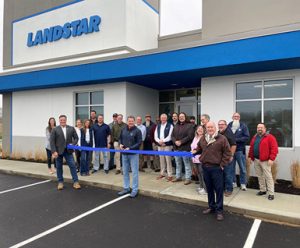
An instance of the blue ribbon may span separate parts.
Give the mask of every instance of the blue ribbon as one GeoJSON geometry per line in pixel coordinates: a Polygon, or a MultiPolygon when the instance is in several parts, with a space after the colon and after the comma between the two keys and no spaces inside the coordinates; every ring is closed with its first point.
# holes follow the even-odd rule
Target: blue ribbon
{"type": "Polygon", "coordinates": [[[99,148],[87,147],[81,146],[69,145],[68,144],[67,149],[79,150],[90,151],[95,151],[112,152],[116,152],[134,154],[152,155],[171,156],[191,157],[193,157],[193,155],[191,152],[169,151],[158,151],[138,150],[120,150],[104,148],[99,148]]]}

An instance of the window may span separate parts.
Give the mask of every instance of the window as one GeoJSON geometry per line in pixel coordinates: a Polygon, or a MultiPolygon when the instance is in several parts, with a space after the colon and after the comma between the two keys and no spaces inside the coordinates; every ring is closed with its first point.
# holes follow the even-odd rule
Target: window
{"type": "Polygon", "coordinates": [[[259,122],[264,122],[267,127],[267,131],[275,136],[280,147],[293,147],[293,137],[292,133],[293,127],[293,79],[284,79],[282,80],[266,80],[251,82],[236,83],[236,111],[241,114],[241,120],[247,124],[248,126],[251,138],[256,132],[256,127],[259,122]]]}
{"type": "Polygon", "coordinates": [[[79,119],[83,120],[85,119],[89,119],[91,110],[95,110],[97,112],[97,116],[99,114],[104,114],[104,96],[103,91],[96,91],[92,92],[87,92],[75,93],[75,120],[79,119]]]}
{"type": "Polygon", "coordinates": [[[166,113],[169,117],[170,122],[171,120],[171,115],[174,111],[177,112],[182,112],[180,111],[186,112],[188,116],[195,116],[197,119],[197,123],[200,123],[201,103],[201,88],[197,88],[195,89],[186,89],[168,90],[160,91],[159,94],[159,114],[166,113]]]}

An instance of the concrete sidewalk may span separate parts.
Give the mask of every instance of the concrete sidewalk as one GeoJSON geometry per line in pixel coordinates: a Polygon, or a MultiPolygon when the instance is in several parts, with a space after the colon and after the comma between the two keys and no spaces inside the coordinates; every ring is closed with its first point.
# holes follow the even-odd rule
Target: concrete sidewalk
{"type": "MultiPolygon", "coordinates": [[[[231,197],[224,197],[224,204],[225,210],[236,213],[246,215],[271,221],[288,223],[289,224],[300,225],[300,196],[278,193],[275,194],[275,201],[270,201],[264,196],[256,196],[257,190],[248,189],[247,191],[243,191],[236,189],[231,197]]],[[[200,196],[196,191],[196,185],[192,184],[185,186],[183,182],[175,183],[168,182],[164,180],[156,180],[158,173],[151,172],[149,168],[145,173],[140,173],[140,194],[158,198],[203,206],[207,206],[207,196],[200,196]]],[[[46,164],[6,160],[0,159],[0,172],[10,174],[15,174],[48,179],[56,180],[55,176],[49,174],[46,164]]],[[[122,175],[115,175],[114,171],[110,171],[110,173],[106,175],[103,170],[90,176],[86,177],[79,177],[81,184],[96,186],[109,189],[118,190],[122,189],[123,182],[122,175]]],[[[65,181],[71,181],[71,178],[68,167],[64,167],[64,173],[65,181]]]]}

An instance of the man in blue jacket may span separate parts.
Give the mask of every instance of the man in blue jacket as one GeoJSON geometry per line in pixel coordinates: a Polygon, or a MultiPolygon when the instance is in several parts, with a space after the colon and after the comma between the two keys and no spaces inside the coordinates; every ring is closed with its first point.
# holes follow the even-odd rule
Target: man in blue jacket
{"type": "Polygon", "coordinates": [[[233,186],[236,187],[236,177],[235,170],[236,162],[238,163],[240,170],[240,186],[243,191],[246,191],[247,178],[246,165],[246,155],[245,157],[246,149],[246,144],[249,140],[250,137],[248,128],[245,123],[240,122],[240,114],[236,112],[235,114],[234,112],[232,119],[234,120],[228,124],[228,127],[231,128],[231,129],[235,136],[236,142],[237,147],[234,155],[232,163],[233,163],[233,186]]]}
{"type": "MultiPolygon", "coordinates": [[[[123,182],[124,187],[123,191],[119,192],[118,195],[121,196],[129,193],[131,198],[135,198],[138,194],[138,190],[139,178],[138,180],[139,172],[139,154],[129,153],[122,153],[123,176],[124,184],[123,182]],[[133,178],[132,181],[132,189],[131,194],[130,191],[130,181],[129,170],[131,168],[133,178]]],[[[135,119],[132,115],[127,118],[127,127],[122,129],[119,142],[120,142],[120,150],[138,150],[142,142],[142,134],[140,130],[135,126],[135,119]]]]}

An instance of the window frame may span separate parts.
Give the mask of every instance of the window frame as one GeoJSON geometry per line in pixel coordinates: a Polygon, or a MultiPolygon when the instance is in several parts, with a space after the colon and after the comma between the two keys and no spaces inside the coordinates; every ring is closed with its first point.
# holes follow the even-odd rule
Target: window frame
{"type": "MultiPolygon", "coordinates": [[[[73,94],[73,111],[74,123],[76,124],[77,117],[76,115],[76,111],[77,107],[88,107],[89,111],[89,114],[93,107],[103,107],[103,115],[104,113],[104,100],[105,96],[104,95],[104,90],[102,89],[98,89],[100,90],[86,90],[74,91],[73,94]],[[103,92],[103,104],[91,104],[91,94],[95,92],[103,92]],[[88,93],[88,100],[89,104],[87,105],[81,105],[83,104],[77,105],[76,102],[76,96],[77,94],[81,94],[83,93],[88,93]]],[[[99,114],[98,112],[97,115],[99,114]]]]}
{"type": "MultiPolygon", "coordinates": [[[[234,85],[233,83],[234,91],[234,108],[236,112],[237,110],[237,103],[240,102],[250,102],[261,101],[262,108],[261,111],[261,121],[264,122],[264,115],[265,107],[264,109],[265,101],[272,101],[277,100],[275,101],[286,100],[291,100],[292,102],[292,146],[290,147],[277,147],[281,150],[295,150],[295,76],[289,76],[283,77],[285,76],[281,77],[267,77],[257,78],[246,80],[235,80],[234,85]],[[264,82],[267,81],[278,81],[281,80],[292,80],[292,97],[272,98],[265,98],[264,95],[264,82]],[[261,98],[251,99],[240,99],[242,100],[237,99],[237,94],[236,90],[237,88],[237,84],[244,83],[253,83],[256,82],[261,82],[262,86],[262,91],[261,98]]],[[[250,139],[252,138],[251,136],[250,139]]]]}

